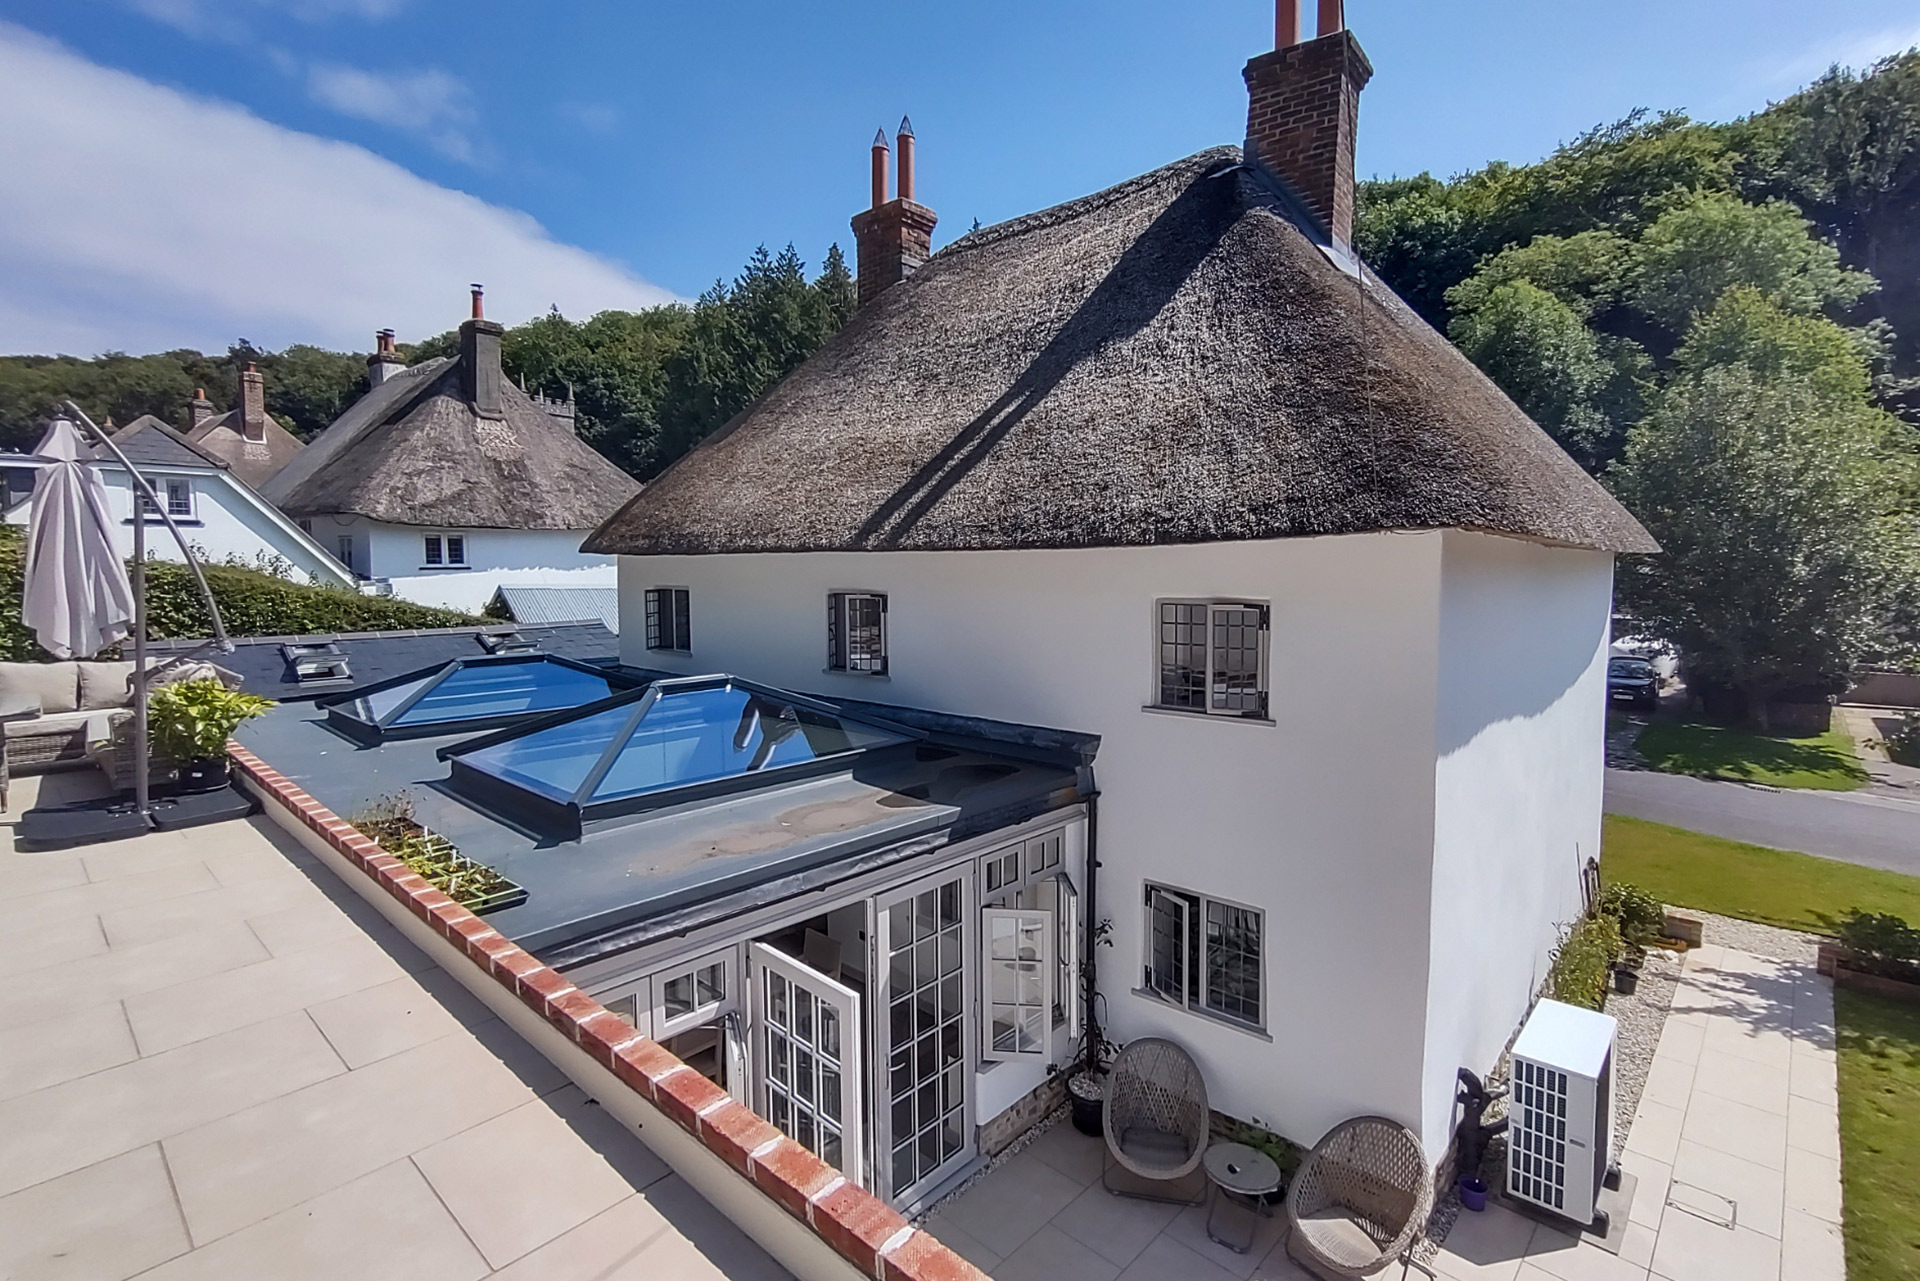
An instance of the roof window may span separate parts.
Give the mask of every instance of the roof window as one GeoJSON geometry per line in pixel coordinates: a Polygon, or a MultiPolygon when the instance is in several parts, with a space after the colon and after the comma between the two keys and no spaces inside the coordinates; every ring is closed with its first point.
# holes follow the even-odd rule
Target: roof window
{"type": "Polygon", "coordinates": [[[361,743],[376,744],[391,739],[481,731],[516,724],[534,716],[568,710],[637,689],[640,682],[605,669],[547,655],[504,654],[455,660],[376,683],[337,697],[319,701],[332,727],[361,743]]]}

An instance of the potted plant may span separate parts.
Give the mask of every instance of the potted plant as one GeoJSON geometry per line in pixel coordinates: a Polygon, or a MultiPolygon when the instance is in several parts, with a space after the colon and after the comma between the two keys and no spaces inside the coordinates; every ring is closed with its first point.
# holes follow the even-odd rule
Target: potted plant
{"type": "MultiPolygon", "coordinates": [[[[1108,1066],[1118,1052],[1118,1047],[1104,1037],[1099,1018],[1102,997],[1097,991],[1093,964],[1083,967],[1081,979],[1084,1016],[1079,1048],[1072,1064],[1067,1069],[1066,1089],[1071,1107],[1071,1120],[1076,1129],[1090,1137],[1104,1134],[1104,1095],[1108,1066]]],[[[1111,945],[1112,918],[1104,918],[1091,927],[1093,949],[1111,945]]]]}
{"type": "Polygon", "coordinates": [[[210,679],[179,682],[152,690],[148,715],[150,741],[155,753],[181,762],[180,785],[183,791],[210,791],[226,785],[230,770],[225,746],[233,731],[243,722],[262,714],[274,705],[270,700],[228,689],[219,680],[210,679]]]}

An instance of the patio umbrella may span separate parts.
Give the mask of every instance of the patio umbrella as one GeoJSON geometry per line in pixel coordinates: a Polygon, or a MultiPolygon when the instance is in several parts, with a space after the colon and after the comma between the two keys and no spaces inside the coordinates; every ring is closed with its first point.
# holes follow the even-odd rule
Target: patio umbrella
{"type": "Polygon", "coordinates": [[[33,493],[25,565],[22,619],[44,648],[61,660],[91,655],[130,636],[136,610],[135,597],[124,563],[114,541],[105,488],[98,474],[83,461],[86,450],[81,432],[71,420],[56,418],[34,452],[49,463],[41,472],[33,493]]]}

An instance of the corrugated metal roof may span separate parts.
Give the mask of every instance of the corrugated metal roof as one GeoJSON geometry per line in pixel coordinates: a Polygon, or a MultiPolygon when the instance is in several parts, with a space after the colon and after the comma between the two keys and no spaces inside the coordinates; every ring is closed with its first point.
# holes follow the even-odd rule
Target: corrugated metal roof
{"type": "Polygon", "coordinates": [[[619,630],[618,590],[610,587],[519,585],[502,585],[495,593],[515,622],[537,624],[598,620],[617,635],[619,630]]]}

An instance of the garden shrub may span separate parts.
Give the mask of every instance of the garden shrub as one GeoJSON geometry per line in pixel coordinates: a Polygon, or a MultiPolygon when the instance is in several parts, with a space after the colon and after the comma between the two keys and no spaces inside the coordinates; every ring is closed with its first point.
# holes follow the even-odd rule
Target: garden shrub
{"type": "Polygon", "coordinates": [[[1920,979],[1920,930],[1894,914],[1865,912],[1856,908],[1849,911],[1842,922],[1839,931],[1840,942],[1871,970],[1903,978],[1920,979]]]}
{"type": "Polygon", "coordinates": [[[1640,945],[1660,936],[1664,927],[1665,907],[1660,900],[1637,886],[1627,882],[1609,883],[1602,892],[1598,906],[1599,913],[1616,921],[1622,938],[1626,943],[1640,945]]]}
{"type": "MultiPolygon", "coordinates": [[[[258,570],[214,564],[203,569],[229,634],[236,637],[375,631],[472,625],[481,620],[458,612],[424,606],[390,597],[365,596],[342,588],[306,586],[258,570]]],[[[149,560],[147,571],[148,633],[154,639],[202,638],[211,635],[211,622],[190,571],[184,564],[149,560]]],[[[0,526],[0,661],[50,661],[21,619],[24,564],[24,531],[18,526],[0,526]]]]}
{"type": "Polygon", "coordinates": [[[1559,944],[1552,952],[1546,994],[1555,1000],[1596,1010],[1603,1008],[1612,965],[1625,953],[1618,921],[1610,915],[1598,914],[1583,917],[1566,929],[1559,944]]]}

